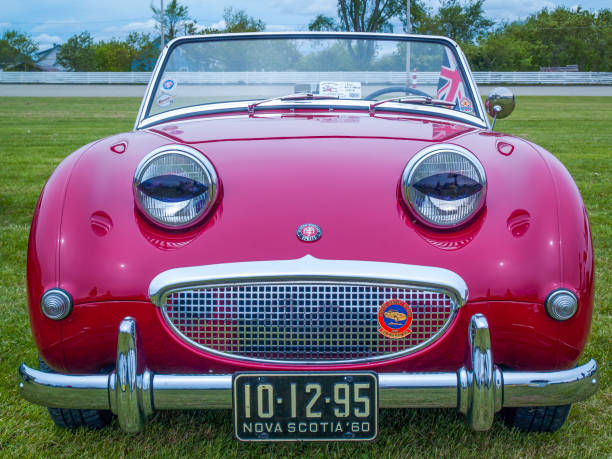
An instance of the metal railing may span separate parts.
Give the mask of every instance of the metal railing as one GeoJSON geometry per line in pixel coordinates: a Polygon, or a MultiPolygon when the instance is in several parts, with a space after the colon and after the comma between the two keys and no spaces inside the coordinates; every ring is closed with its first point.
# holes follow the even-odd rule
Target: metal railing
{"type": "MultiPolygon", "coordinates": [[[[182,72],[179,80],[183,83],[204,84],[289,84],[310,83],[314,81],[360,81],[364,84],[405,84],[407,75],[403,72],[189,72],[182,72]]],[[[0,83],[77,84],[148,84],[151,72],[0,72],[0,83]]],[[[477,84],[541,85],[612,85],[612,72],[473,72],[477,84]]],[[[417,84],[438,84],[438,72],[417,72],[417,84]]]]}

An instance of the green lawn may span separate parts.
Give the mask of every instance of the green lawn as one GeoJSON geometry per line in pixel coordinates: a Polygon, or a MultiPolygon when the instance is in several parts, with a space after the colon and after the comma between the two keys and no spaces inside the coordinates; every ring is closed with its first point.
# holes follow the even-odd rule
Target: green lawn
{"type": "Polygon", "coordinates": [[[25,269],[27,239],[31,217],[41,188],[56,165],[73,150],[95,139],[132,128],[139,102],[135,99],[74,99],[0,98],[0,338],[0,457],[40,456],[225,456],[307,456],[396,457],[400,456],[493,457],[507,456],[608,457],[612,455],[611,325],[612,283],[612,98],[520,97],[515,114],[497,124],[499,129],[526,137],[554,152],[568,168],[578,183],[589,211],[593,232],[597,272],[594,322],[585,356],[596,358],[600,366],[601,389],[596,396],[574,407],[564,427],[554,434],[523,434],[509,430],[497,421],[490,432],[477,433],[470,430],[461,416],[450,410],[381,410],[379,440],[373,444],[242,444],[233,440],[230,411],[157,413],[142,433],[133,436],[123,433],[115,421],[110,428],[97,432],[60,430],[53,425],[44,408],[32,405],[20,399],[17,392],[16,371],[22,360],[34,366],[37,355],[30,332],[26,307],[25,269]]]}

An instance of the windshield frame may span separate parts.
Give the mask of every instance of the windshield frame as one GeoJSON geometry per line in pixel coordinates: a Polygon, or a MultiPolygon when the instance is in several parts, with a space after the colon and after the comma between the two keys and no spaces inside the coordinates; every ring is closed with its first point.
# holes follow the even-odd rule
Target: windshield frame
{"type": "MultiPolygon", "coordinates": [[[[156,92],[169,57],[173,48],[188,42],[226,41],[252,39],[318,39],[325,38],[362,39],[433,43],[445,45],[451,50],[457,63],[467,91],[476,111],[473,115],[437,106],[429,107],[389,102],[387,107],[379,106],[376,111],[390,111],[439,116],[489,129],[490,125],[485,109],[466,57],[456,42],[446,37],[405,34],[349,32],[255,32],[253,33],[238,33],[184,36],[173,39],[163,49],[152,73],[136,119],[134,130],[145,129],[157,124],[186,117],[207,114],[248,111],[248,104],[254,101],[231,101],[177,108],[153,115],[148,115],[153,102],[153,96],[156,92]]],[[[302,101],[279,101],[270,105],[266,104],[260,107],[272,109],[284,109],[297,108],[347,110],[369,110],[371,101],[363,100],[323,100],[310,101],[306,104],[302,101]]]]}

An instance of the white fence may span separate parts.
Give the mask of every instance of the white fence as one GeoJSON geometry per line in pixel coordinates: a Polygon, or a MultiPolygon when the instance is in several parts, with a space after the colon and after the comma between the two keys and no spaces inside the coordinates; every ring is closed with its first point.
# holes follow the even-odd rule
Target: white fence
{"type": "MultiPolygon", "coordinates": [[[[379,84],[383,83],[402,84],[406,82],[406,74],[402,72],[189,72],[182,72],[177,79],[180,83],[248,84],[289,83],[295,84],[316,81],[360,81],[365,84],[379,84]]],[[[148,84],[151,72],[0,72],[0,83],[87,84],[148,84]]],[[[612,72],[473,72],[477,84],[542,85],[612,85],[612,72]]],[[[418,84],[436,84],[438,80],[438,73],[432,72],[417,73],[418,84]]]]}

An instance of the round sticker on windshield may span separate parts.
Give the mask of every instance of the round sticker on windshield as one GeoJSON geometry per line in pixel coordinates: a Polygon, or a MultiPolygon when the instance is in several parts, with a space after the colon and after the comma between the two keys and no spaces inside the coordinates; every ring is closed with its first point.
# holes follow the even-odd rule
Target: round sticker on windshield
{"type": "Polygon", "coordinates": [[[158,97],[157,101],[157,105],[161,107],[166,107],[171,105],[174,103],[174,99],[172,95],[167,93],[163,93],[158,97]]]}
{"type": "Polygon", "coordinates": [[[165,79],[167,80],[163,81],[162,86],[163,91],[170,92],[174,91],[175,90],[177,85],[175,81],[171,79],[165,79]]]}
{"type": "Polygon", "coordinates": [[[460,103],[460,109],[462,112],[466,112],[471,113],[473,112],[471,100],[467,98],[463,98],[460,103]]]}

